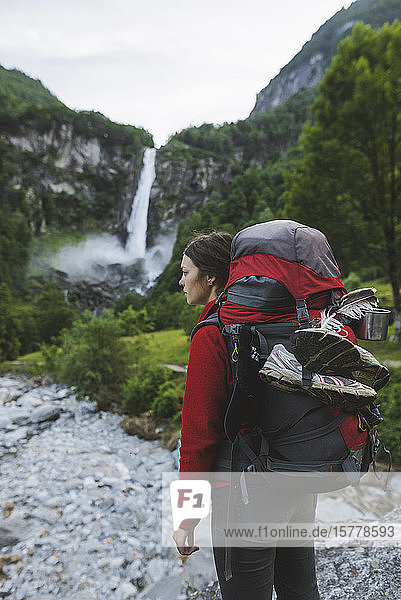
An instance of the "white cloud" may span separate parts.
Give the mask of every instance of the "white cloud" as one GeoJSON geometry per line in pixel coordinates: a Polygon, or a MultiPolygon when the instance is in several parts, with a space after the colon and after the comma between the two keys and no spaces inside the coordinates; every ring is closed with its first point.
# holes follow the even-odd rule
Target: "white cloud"
{"type": "Polygon", "coordinates": [[[114,120],[145,126],[161,143],[170,134],[192,123],[229,121],[247,117],[254,104],[256,94],[288,62],[320,25],[343,6],[352,3],[338,0],[247,0],[176,0],[35,0],[15,0],[11,3],[0,0],[0,65],[18,68],[39,79],[64,102],[74,108],[99,110],[114,120]]]}

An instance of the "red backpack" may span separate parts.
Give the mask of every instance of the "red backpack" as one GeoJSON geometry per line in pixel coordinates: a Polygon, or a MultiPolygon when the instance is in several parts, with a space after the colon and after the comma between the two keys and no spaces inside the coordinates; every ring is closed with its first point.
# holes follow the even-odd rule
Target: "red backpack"
{"type": "Polygon", "coordinates": [[[229,461],[229,470],[250,470],[272,472],[292,472],[337,473],[338,477],[323,478],[321,483],[316,480],[311,491],[326,491],[358,483],[361,473],[366,472],[374,459],[380,443],[375,426],[383,420],[373,404],[353,415],[337,407],[329,407],[306,393],[280,390],[260,380],[258,372],[275,344],[282,344],[291,352],[291,337],[295,330],[308,325],[312,319],[320,317],[321,310],[334,303],[346,292],[340,278],[340,272],[326,238],[320,231],[289,220],[278,220],[251,226],[239,232],[232,241],[230,274],[224,294],[219,300],[219,311],[198,324],[193,331],[192,336],[201,327],[212,324],[220,327],[231,361],[234,389],[225,414],[224,427],[229,442],[222,445],[214,466],[215,471],[226,470],[229,461]],[[243,436],[240,432],[241,424],[248,420],[254,424],[251,433],[243,436]]]}

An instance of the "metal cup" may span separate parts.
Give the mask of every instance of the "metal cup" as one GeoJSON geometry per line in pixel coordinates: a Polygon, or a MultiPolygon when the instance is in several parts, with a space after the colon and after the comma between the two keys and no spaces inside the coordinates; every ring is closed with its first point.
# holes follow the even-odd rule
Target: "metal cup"
{"type": "Polygon", "coordinates": [[[386,340],[391,311],[387,309],[376,308],[371,312],[366,313],[365,317],[359,321],[358,326],[354,329],[356,337],[363,340],[382,341],[386,340]]]}

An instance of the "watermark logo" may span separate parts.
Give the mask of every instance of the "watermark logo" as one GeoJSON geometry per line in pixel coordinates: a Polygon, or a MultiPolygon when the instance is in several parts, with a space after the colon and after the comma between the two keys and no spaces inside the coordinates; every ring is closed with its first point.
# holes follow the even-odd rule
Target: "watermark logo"
{"type": "Polygon", "coordinates": [[[170,485],[170,495],[174,530],[178,529],[183,521],[187,519],[204,519],[209,513],[211,501],[211,486],[208,480],[175,480],[170,485]]]}

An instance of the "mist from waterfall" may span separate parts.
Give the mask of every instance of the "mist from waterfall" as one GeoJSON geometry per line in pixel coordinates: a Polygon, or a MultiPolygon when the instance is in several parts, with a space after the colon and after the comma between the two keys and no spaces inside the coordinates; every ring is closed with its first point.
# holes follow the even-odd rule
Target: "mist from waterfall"
{"type": "Polygon", "coordinates": [[[124,247],[118,237],[110,234],[90,235],[82,242],[78,244],[65,246],[54,256],[48,261],[48,265],[59,271],[67,273],[69,280],[73,283],[80,281],[97,282],[106,281],[112,272],[116,273],[116,266],[121,265],[122,272],[131,270],[135,272],[135,278],[142,280],[131,288],[142,292],[150,286],[168,263],[170,259],[176,234],[176,230],[157,236],[154,245],[146,249],[147,222],[150,194],[156,175],[155,168],[156,148],[147,148],[144,153],[143,166],[140,175],[137,189],[133,200],[130,217],[127,226],[128,237],[124,247]]]}

